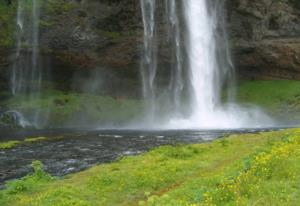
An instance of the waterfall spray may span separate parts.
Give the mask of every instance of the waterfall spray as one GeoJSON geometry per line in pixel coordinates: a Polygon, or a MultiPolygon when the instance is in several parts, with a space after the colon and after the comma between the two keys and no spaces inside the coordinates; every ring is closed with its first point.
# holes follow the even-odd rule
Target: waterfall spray
{"type": "MultiPolygon", "coordinates": [[[[186,0],[181,4],[174,0],[165,0],[166,11],[168,18],[169,32],[172,34],[171,39],[172,44],[170,52],[175,54],[171,64],[172,69],[169,86],[172,88],[168,90],[173,94],[167,96],[164,100],[175,110],[169,110],[168,121],[162,120],[163,114],[152,109],[147,111],[154,117],[151,126],[163,128],[187,128],[204,129],[254,127],[271,124],[271,120],[257,108],[242,108],[234,102],[234,88],[229,85],[234,85],[234,71],[231,60],[228,46],[225,25],[225,21],[221,20],[219,14],[223,14],[224,1],[219,2],[204,0],[186,0]],[[190,113],[187,115],[176,115],[181,113],[182,109],[185,105],[180,101],[189,96],[189,103],[190,113]],[[184,26],[179,23],[179,12],[178,7],[183,10],[185,21],[184,26]],[[184,87],[188,87],[189,95],[184,96],[184,87]],[[183,78],[183,73],[187,73],[189,77],[187,79],[183,78]],[[183,30],[185,34],[185,38],[180,38],[183,30]],[[166,98],[173,97],[171,101],[166,98]],[[187,64],[183,63],[184,57],[187,64]],[[166,122],[159,122],[158,119],[166,122]]],[[[145,97],[151,97],[146,99],[153,109],[158,106],[162,107],[162,101],[159,93],[164,90],[156,82],[158,70],[158,53],[155,32],[156,28],[155,7],[155,0],[141,0],[144,28],[144,55],[142,67],[143,92],[145,97]],[[158,95],[160,99],[158,103],[157,99],[158,95]]],[[[221,16],[222,19],[226,17],[221,16]]]]}

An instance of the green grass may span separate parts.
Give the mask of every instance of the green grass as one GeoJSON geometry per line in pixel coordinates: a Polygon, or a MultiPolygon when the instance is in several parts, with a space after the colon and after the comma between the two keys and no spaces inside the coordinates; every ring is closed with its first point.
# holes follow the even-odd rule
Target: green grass
{"type": "Polygon", "coordinates": [[[20,141],[8,141],[6,142],[0,142],[0,149],[10,149],[16,146],[22,142],[20,141]]]}
{"type": "MultiPolygon", "coordinates": [[[[0,142],[0,149],[11,149],[17,146],[22,144],[35,143],[45,141],[46,141],[50,138],[44,137],[29,137],[22,140],[15,140],[3,142],[0,142]]],[[[55,139],[59,138],[61,137],[58,137],[55,139]]]]}
{"type": "Polygon", "coordinates": [[[48,124],[52,126],[56,126],[60,127],[69,122],[75,123],[85,123],[88,125],[97,125],[104,124],[108,122],[113,122],[117,125],[126,124],[130,120],[140,117],[144,107],[143,101],[139,100],[126,98],[122,99],[118,99],[106,96],[100,96],[89,94],[74,93],[70,92],[67,93],[53,90],[43,92],[39,98],[14,97],[6,101],[1,103],[3,107],[7,107],[11,109],[19,111],[26,116],[33,114],[36,110],[40,110],[42,115],[48,117],[48,124]]]}
{"type": "Polygon", "coordinates": [[[260,106],[270,113],[274,115],[289,116],[299,119],[300,109],[300,81],[284,80],[273,80],[271,81],[250,81],[242,82],[239,86],[237,92],[237,100],[242,103],[248,104],[251,103],[260,106]]]}
{"type": "Polygon", "coordinates": [[[79,173],[68,176],[62,179],[44,178],[38,179],[34,173],[16,182],[11,182],[6,190],[0,191],[0,205],[29,206],[41,205],[45,206],[60,205],[110,205],[153,205],[158,206],[221,205],[297,205],[300,201],[300,129],[293,129],[283,131],[254,134],[234,135],[210,143],[191,145],[164,146],[139,156],[123,158],[114,163],[100,165],[79,173]]]}
{"type": "MultiPolygon", "coordinates": [[[[65,92],[53,90],[48,90],[43,92],[40,98],[26,98],[21,96],[12,98],[4,102],[1,102],[0,106],[12,109],[19,111],[27,117],[39,110],[42,116],[48,117],[48,125],[60,127],[63,126],[69,126],[68,123],[73,125],[86,123],[86,125],[95,126],[104,125],[112,122],[117,126],[127,125],[129,120],[136,120],[142,117],[146,106],[144,101],[139,99],[133,99],[127,98],[119,99],[107,96],[100,96],[96,95],[71,92],[65,92]]],[[[277,80],[272,81],[250,81],[242,82],[237,89],[237,99],[240,104],[253,104],[262,107],[265,111],[278,119],[283,119],[300,120],[300,81],[277,80]]],[[[161,104],[160,111],[165,112],[169,110],[168,105],[161,104]]]]}

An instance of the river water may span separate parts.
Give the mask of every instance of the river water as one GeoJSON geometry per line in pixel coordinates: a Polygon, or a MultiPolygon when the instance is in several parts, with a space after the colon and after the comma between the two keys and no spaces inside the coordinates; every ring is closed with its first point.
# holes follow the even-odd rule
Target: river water
{"type": "Polygon", "coordinates": [[[152,131],[124,130],[103,130],[99,131],[73,130],[11,130],[1,131],[0,137],[0,141],[19,140],[30,137],[48,137],[47,141],[32,143],[22,144],[14,148],[5,150],[0,148],[0,185],[4,185],[5,181],[23,177],[31,171],[30,165],[33,160],[40,160],[45,166],[45,170],[52,175],[57,176],[61,176],[80,171],[100,163],[106,163],[114,161],[121,157],[136,155],[142,153],[159,146],[165,145],[188,144],[206,142],[233,133],[255,133],[263,131],[278,130],[275,128],[267,129],[250,129],[228,130],[206,130],[202,131],[184,130],[152,131]]]}

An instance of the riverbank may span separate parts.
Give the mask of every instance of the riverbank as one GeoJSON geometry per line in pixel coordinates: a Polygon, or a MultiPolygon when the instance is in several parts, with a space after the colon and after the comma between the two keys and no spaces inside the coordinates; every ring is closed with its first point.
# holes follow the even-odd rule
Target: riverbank
{"type": "Polygon", "coordinates": [[[237,100],[240,104],[251,105],[255,105],[261,108],[271,116],[275,118],[280,122],[300,122],[300,81],[284,80],[270,80],[268,81],[242,81],[237,87],[237,100]]]}
{"type": "MultiPolygon", "coordinates": [[[[131,124],[135,125],[145,119],[144,117],[147,106],[143,100],[137,97],[131,98],[119,96],[120,97],[103,96],[95,94],[88,94],[72,92],[66,92],[55,90],[46,90],[39,98],[12,97],[0,102],[0,109],[5,110],[17,111],[24,115],[30,122],[38,121],[38,126],[42,127],[80,127],[99,128],[99,124],[101,128],[111,128],[130,127],[131,124]]],[[[236,102],[241,105],[247,107],[256,107],[261,109],[276,121],[280,125],[294,125],[300,121],[300,81],[284,80],[270,80],[268,81],[242,81],[237,85],[236,92],[236,102]]],[[[0,116],[0,124],[15,126],[10,116],[0,116]]],[[[168,113],[168,108],[163,108],[162,116],[168,113]]]]}
{"type": "Polygon", "coordinates": [[[204,144],[165,146],[153,150],[145,154],[133,157],[125,157],[114,163],[100,165],[79,173],[60,178],[54,178],[45,173],[38,162],[34,163],[35,172],[20,180],[9,183],[6,190],[0,191],[0,205],[61,205],[163,205],[245,205],[249,204],[264,205],[296,205],[300,200],[299,194],[300,170],[300,129],[290,129],[281,131],[252,134],[244,134],[232,135],[204,144]]]}

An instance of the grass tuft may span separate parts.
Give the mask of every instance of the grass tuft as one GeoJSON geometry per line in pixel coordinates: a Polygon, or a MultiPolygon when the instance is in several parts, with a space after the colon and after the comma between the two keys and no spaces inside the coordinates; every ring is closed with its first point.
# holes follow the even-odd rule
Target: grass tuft
{"type": "Polygon", "coordinates": [[[0,149],[9,149],[13,148],[21,143],[21,141],[9,141],[7,142],[0,142],[0,149]]]}

